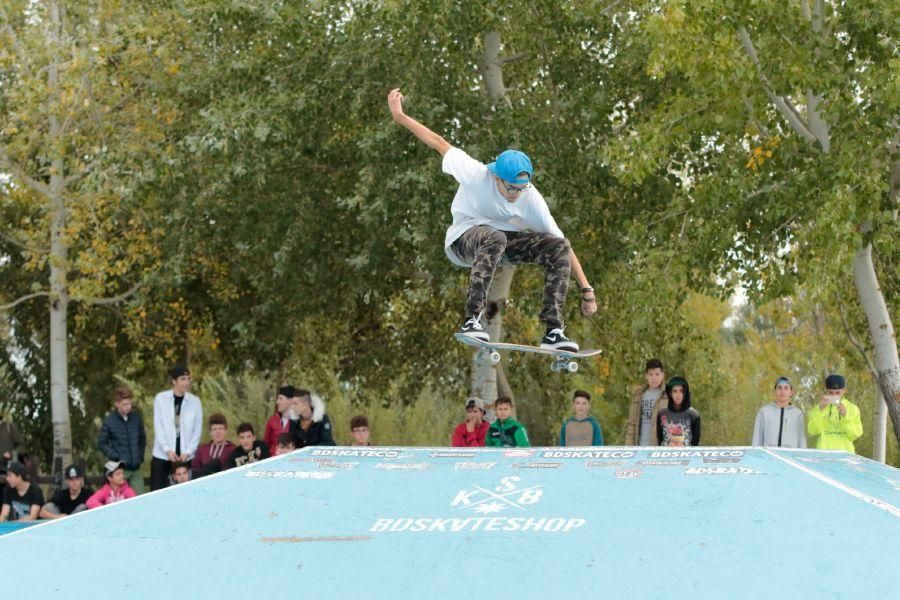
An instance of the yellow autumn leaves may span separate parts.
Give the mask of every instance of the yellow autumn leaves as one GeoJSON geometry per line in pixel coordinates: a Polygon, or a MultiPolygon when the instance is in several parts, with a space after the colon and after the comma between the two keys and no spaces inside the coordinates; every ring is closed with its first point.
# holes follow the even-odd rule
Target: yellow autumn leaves
{"type": "Polygon", "coordinates": [[[781,140],[779,136],[772,136],[762,145],[754,147],[752,151],[749,159],[745,167],[754,171],[765,164],[766,160],[772,158],[774,152],[780,145],[781,140]]]}

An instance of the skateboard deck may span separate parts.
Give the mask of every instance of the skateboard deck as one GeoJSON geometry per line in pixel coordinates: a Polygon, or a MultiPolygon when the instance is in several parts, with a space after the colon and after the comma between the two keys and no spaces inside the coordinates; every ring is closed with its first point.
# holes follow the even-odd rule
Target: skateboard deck
{"type": "Polygon", "coordinates": [[[498,363],[500,359],[499,350],[534,353],[555,356],[555,360],[550,369],[555,372],[563,371],[576,372],[578,368],[578,364],[575,359],[591,357],[603,352],[599,349],[581,350],[577,351],[550,349],[527,345],[498,342],[487,342],[458,333],[453,335],[460,343],[479,349],[475,357],[476,363],[481,364],[488,360],[492,365],[498,363]]]}

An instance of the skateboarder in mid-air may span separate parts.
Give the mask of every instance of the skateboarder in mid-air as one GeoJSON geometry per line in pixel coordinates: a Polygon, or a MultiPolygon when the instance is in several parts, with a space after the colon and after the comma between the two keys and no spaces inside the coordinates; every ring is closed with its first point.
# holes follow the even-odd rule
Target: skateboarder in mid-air
{"type": "Polygon", "coordinates": [[[544,268],[545,280],[541,320],[546,326],[546,333],[541,341],[541,348],[578,352],[578,344],[564,335],[563,310],[570,274],[574,274],[582,293],[581,311],[586,317],[596,312],[595,295],[576,256],[551,214],[543,197],[532,184],[533,170],[529,157],[521,151],[507,150],[500,154],[495,162],[485,165],[449,143],[439,135],[402,111],[403,96],[398,88],[388,94],[388,103],[393,119],[442,156],[443,171],[453,176],[460,183],[451,207],[453,220],[445,238],[445,251],[449,259],[457,265],[472,268],[465,310],[466,315],[459,334],[486,341],[490,339],[480,322],[494,273],[499,264],[537,264],[544,268]]]}

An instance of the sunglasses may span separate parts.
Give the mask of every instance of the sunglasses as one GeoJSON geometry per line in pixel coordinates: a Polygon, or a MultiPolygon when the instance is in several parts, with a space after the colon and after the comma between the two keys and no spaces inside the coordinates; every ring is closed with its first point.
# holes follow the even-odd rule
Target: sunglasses
{"type": "Polygon", "coordinates": [[[498,179],[506,191],[506,192],[511,194],[525,192],[531,188],[531,182],[527,183],[522,186],[518,186],[509,184],[504,180],[499,178],[498,179]]]}

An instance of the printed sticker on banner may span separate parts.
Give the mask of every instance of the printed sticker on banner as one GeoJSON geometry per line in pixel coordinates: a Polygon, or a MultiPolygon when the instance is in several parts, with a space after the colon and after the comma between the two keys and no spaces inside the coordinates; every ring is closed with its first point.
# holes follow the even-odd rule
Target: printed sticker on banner
{"type": "Polygon", "coordinates": [[[244,477],[253,478],[273,478],[296,479],[319,479],[321,480],[333,478],[335,474],[332,472],[310,471],[246,471],[244,477]]]}
{"type": "Polygon", "coordinates": [[[740,458],[735,458],[727,457],[729,458],[721,457],[704,457],[702,460],[704,464],[719,464],[736,463],[740,463],[742,459],[740,458]]]}
{"type": "Polygon", "coordinates": [[[449,450],[445,451],[433,451],[429,453],[429,457],[434,458],[471,458],[475,457],[479,453],[471,451],[460,451],[449,450]]]}
{"type": "Polygon", "coordinates": [[[481,471],[493,469],[497,464],[496,462],[456,462],[453,468],[457,471],[481,471]]]}
{"type": "Polygon", "coordinates": [[[512,468],[517,469],[555,469],[562,468],[563,463],[546,462],[531,462],[529,463],[515,463],[511,465],[512,468]]]}
{"type": "Polygon", "coordinates": [[[586,459],[626,459],[635,457],[635,452],[630,450],[546,450],[541,453],[541,458],[554,458],[559,459],[563,458],[586,459]]]}
{"type": "Polygon", "coordinates": [[[395,471],[424,471],[430,468],[430,463],[378,463],[375,468],[378,470],[395,471]]]}
{"type": "Polygon", "coordinates": [[[588,468],[616,468],[627,464],[626,461],[586,461],[584,465],[588,468]]]}
{"type": "Polygon", "coordinates": [[[504,457],[509,458],[526,458],[530,457],[534,455],[535,451],[531,450],[523,449],[509,449],[504,451],[504,457]]]}
{"type": "Polygon", "coordinates": [[[353,469],[360,463],[356,462],[335,461],[326,459],[316,461],[319,469],[327,469],[348,470],[353,469]]]}
{"type": "Polygon", "coordinates": [[[643,466],[685,466],[690,464],[690,459],[647,459],[638,461],[636,465],[643,466]]]}
{"type": "Polygon", "coordinates": [[[744,456],[744,450],[666,450],[662,451],[651,451],[648,458],[708,458],[725,457],[738,458],[744,456]]]}
{"type": "Polygon", "coordinates": [[[631,468],[621,469],[615,472],[615,477],[618,479],[635,479],[641,477],[643,473],[642,469],[638,467],[631,468]]]}
{"type": "Polygon", "coordinates": [[[752,475],[763,474],[762,472],[746,467],[690,467],[684,470],[684,475],[752,475]]]}

